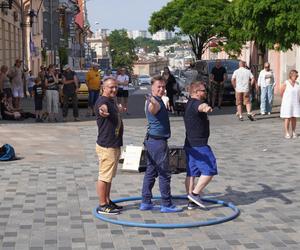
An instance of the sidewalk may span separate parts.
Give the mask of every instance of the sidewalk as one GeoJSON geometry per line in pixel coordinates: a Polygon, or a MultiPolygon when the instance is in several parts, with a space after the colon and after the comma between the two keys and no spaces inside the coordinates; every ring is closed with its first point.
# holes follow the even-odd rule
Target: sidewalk
{"type": "MultiPolygon", "coordinates": [[[[205,193],[215,198],[234,203],[241,209],[241,215],[235,220],[221,224],[207,227],[168,230],[124,227],[103,222],[95,218],[91,213],[97,204],[97,196],[95,190],[95,183],[97,179],[97,159],[95,153],[95,143],[97,132],[94,120],[78,122],[37,124],[33,123],[13,123],[0,124],[0,141],[12,144],[22,160],[0,164],[0,249],[36,250],[41,249],[58,249],[62,250],[73,249],[130,249],[134,250],[145,249],[211,249],[300,249],[300,200],[299,196],[300,186],[300,168],[298,151],[300,139],[292,140],[283,139],[282,122],[278,117],[278,112],[271,116],[260,117],[256,122],[245,121],[240,123],[233,114],[224,114],[216,112],[210,115],[211,131],[210,144],[217,157],[219,172],[205,193]]],[[[158,212],[139,212],[137,202],[124,203],[127,208],[117,219],[149,223],[179,223],[210,219],[230,214],[229,209],[211,205],[210,211],[185,211],[179,214],[162,214],[158,212]]],[[[112,198],[140,196],[143,174],[124,172],[120,169],[112,188],[112,198]]],[[[144,119],[125,119],[124,144],[142,145],[146,127],[144,119]]],[[[184,125],[181,117],[171,117],[172,135],[169,145],[182,145],[184,140],[184,125]]],[[[185,174],[172,175],[172,194],[185,194],[184,183],[185,174]]],[[[231,107],[226,107],[222,112],[229,113],[231,107]]],[[[153,193],[158,195],[158,182],[153,193]]]]}

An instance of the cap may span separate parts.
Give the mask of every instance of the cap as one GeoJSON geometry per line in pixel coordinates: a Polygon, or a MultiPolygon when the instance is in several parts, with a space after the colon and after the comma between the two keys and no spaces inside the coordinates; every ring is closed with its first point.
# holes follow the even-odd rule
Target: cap
{"type": "Polygon", "coordinates": [[[68,64],[64,66],[63,69],[64,70],[70,69],[71,68],[70,65],[69,66],[68,64]]]}

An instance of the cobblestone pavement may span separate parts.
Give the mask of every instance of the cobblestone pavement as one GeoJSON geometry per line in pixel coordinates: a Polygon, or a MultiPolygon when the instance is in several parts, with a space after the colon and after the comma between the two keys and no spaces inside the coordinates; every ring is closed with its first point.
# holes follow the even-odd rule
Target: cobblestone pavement
{"type": "MultiPolygon", "coordinates": [[[[219,175],[215,177],[205,193],[215,198],[227,201],[231,201],[241,209],[241,215],[235,220],[214,226],[180,229],[155,229],[124,227],[103,222],[93,217],[92,211],[97,204],[97,196],[95,190],[95,182],[97,178],[97,161],[95,153],[95,140],[97,132],[94,121],[37,124],[33,123],[8,123],[0,125],[0,144],[5,142],[13,144],[21,160],[0,164],[0,249],[36,250],[43,249],[58,249],[62,250],[75,249],[130,249],[134,250],[151,249],[207,249],[300,249],[300,168],[299,153],[300,139],[283,140],[282,123],[277,114],[260,118],[255,122],[246,121],[238,122],[233,114],[223,115],[217,112],[211,115],[211,133],[210,144],[218,159],[219,175]]],[[[137,202],[125,203],[127,209],[116,218],[149,223],[176,223],[210,219],[227,215],[231,212],[226,208],[211,205],[210,211],[185,211],[180,214],[162,214],[158,212],[139,212],[137,202]]],[[[112,195],[115,198],[140,195],[143,174],[124,172],[120,170],[113,184],[112,195]]],[[[125,144],[141,145],[145,131],[145,119],[125,119],[125,144]]],[[[172,138],[169,144],[182,145],[184,138],[182,117],[172,117],[172,138]]],[[[184,174],[172,175],[172,194],[184,194],[184,174]]],[[[159,194],[156,186],[153,193],[159,194]]]]}

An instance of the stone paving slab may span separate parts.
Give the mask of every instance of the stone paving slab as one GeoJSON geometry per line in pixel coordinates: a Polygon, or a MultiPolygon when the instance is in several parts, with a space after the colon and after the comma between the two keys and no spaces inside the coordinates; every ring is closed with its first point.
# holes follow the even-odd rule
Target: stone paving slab
{"type": "MultiPolygon", "coordinates": [[[[35,124],[29,123],[0,125],[0,142],[8,142],[15,146],[17,153],[25,159],[7,163],[0,163],[0,249],[198,249],[300,249],[300,171],[299,152],[300,140],[284,140],[282,136],[282,122],[276,114],[271,117],[264,117],[253,123],[249,121],[238,122],[233,115],[212,115],[210,144],[218,159],[219,175],[215,177],[205,193],[217,199],[234,202],[241,210],[241,215],[235,220],[222,224],[205,227],[169,230],[126,227],[106,223],[93,217],[92,210],[97,204],[98,199],[95,190],[95,184],[97,177],[97,159],[95,153],[95,139],[97,132],[94,121],[61,124],[35,124]]],[[[139,212],[136,201],[127,204],[127,210],[117,218],[148,222],[180,222],[192,220],[205,220],[214,216],[221,216],[230,213],[227,208],[212,208],[209,212],[197,211],[186,211],[181,214],[166,215],[155,212],[139,212]]],[[[119,170],[112,189],[113,198],[140,195],[143,175],[138,173],[130,173],[119,170]]],[[[125,126],[124,143],[129,144],[141,145],[145,132],[145,119],[124,120],[125,126]]],[[[171,117],[172,137],[169,144],[182,145],[184,138],[182,117],[171,117]]],[[[172,194],[184,194],[184,173],[172,176],[172,194]]],[[[159,194],[158,187],[154,187],[154,193],[159,194]]]]}

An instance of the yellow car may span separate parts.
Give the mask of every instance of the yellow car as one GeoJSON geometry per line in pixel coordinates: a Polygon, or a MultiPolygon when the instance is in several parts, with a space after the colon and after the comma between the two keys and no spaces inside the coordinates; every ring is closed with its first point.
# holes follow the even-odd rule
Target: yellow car
{"type": "Polygon", "coordinates": [[[88,102],[88,88],[86,84],[86,78],[87,70],[75,70],[76,75],[79,81],[79,89],[77,93],[78,102],[88,102]]]}

